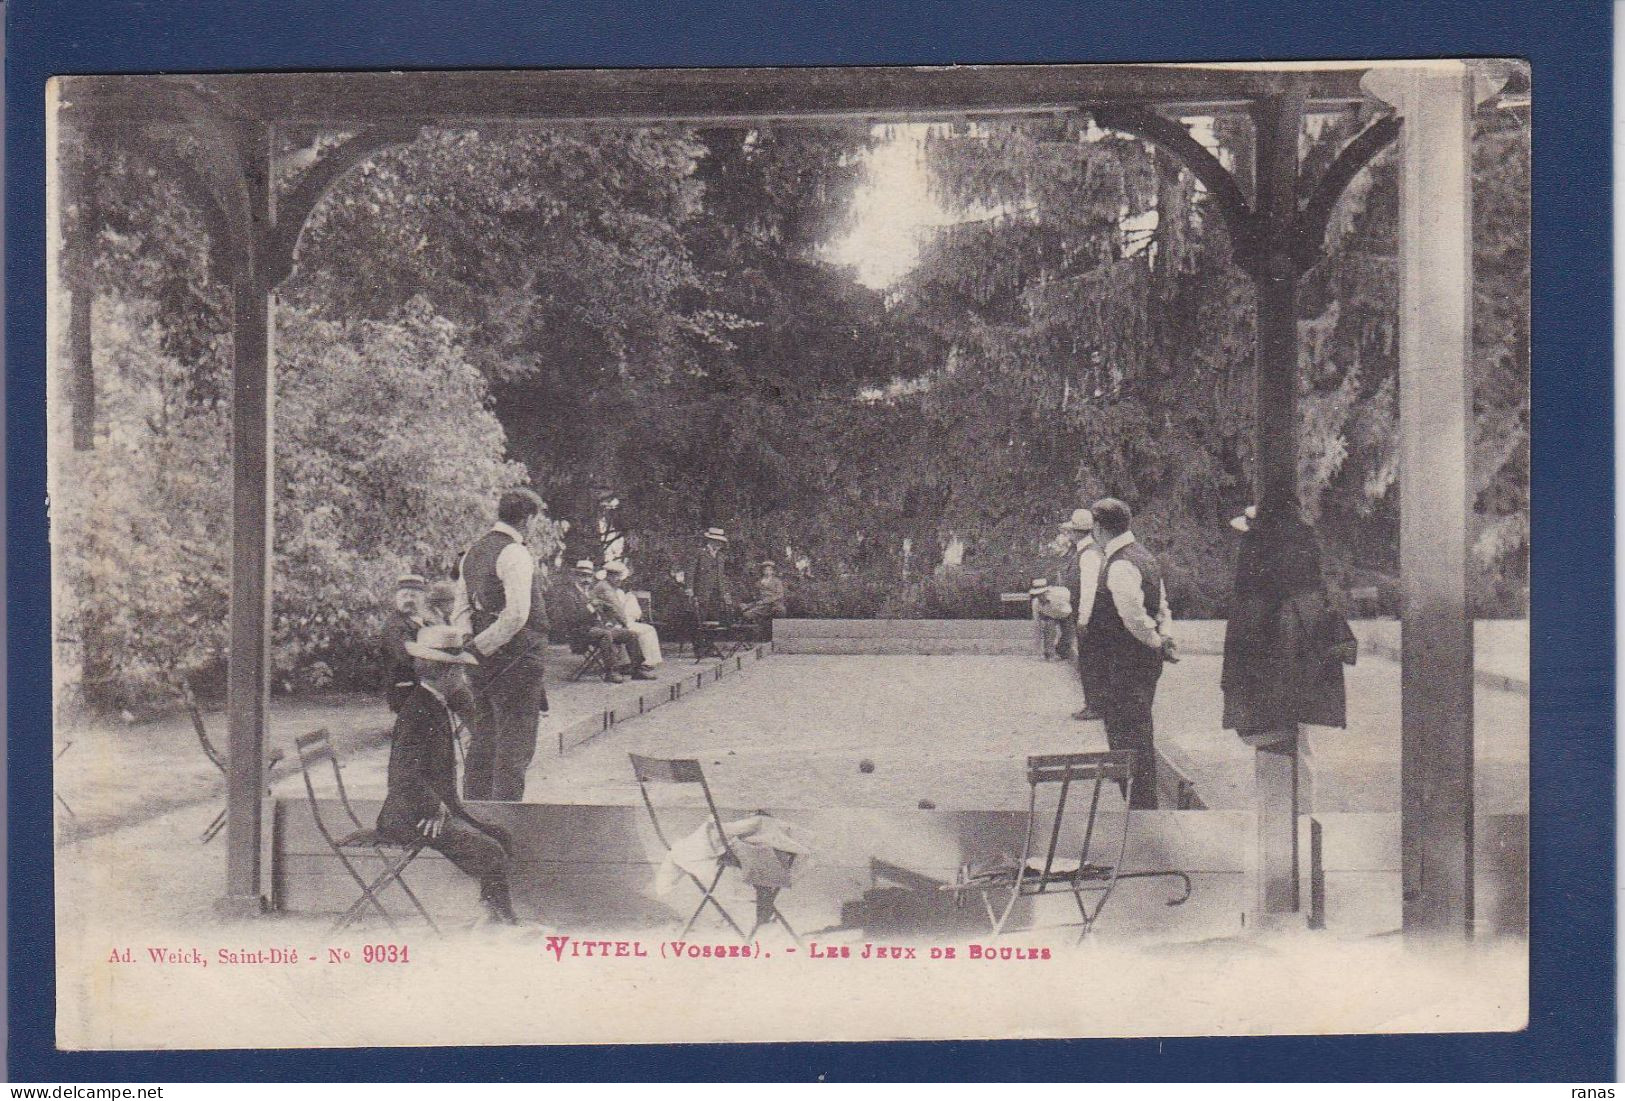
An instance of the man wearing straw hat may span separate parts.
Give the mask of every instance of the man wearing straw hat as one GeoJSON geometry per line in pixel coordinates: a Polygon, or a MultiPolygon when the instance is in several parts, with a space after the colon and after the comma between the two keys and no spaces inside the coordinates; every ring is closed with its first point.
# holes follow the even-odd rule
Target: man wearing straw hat
{"type": "Polygon", "coordinates": [[[1047,578],[1034,578],[1028,593],[1032,600],[1032,613],[1044,661],[1058,657],[1064,661],[1068,656],[1064,649],[1066,635],[1073,611],[1070,590],[1064,585],[1050,585],[1047,578]]]}
{"type": "Polygon", "coordinates": [[[623,683],[626,679],[621,670],[625,666],[639,679],[653,679],[647,674],[640,675],[642,660],[636,635],[620,624],[619,608],[606,607],[594,583],[595,570],[591,560],[582,559],[549,590],[550,620],[554,641],[566,643],[579,652],[595,650],[599,653],[605,681],[614,684],[623,683]]]}
{"type": "Polygon", "coordinates": [[[1075,646],[1080,683],[1084,694],[1084,706],[1073,714],[1073,718],[1082,721],[1098,721],[1103,717],[1097,706],[1103,695],[1100,655],[1091,644],[1088,630],[1098,577],[1103,560],[1094,536],[1095,520],[1090,508],[1078,508],[1059,528],[1074,540],[1078,585],[1073,602],[1076,613],[1075,646]]]}
{"type": "Polygon", "coordinates": [[[473,800],[520,801],[523,797],[526,770],[535,753],[540,715],[547,709],[543,663],[549,630],[539,571],[526,544],[526,531],[545,510],[545,503],[532,490],[517,488],[504,492],[498,502],[498,522],[466,551],[460,560],[458,597],[454,624],[473,633],[469,648],[480,664],[472,678],[481,706],[465,764],[464,797],[473,800]]]}
{"type": "Polygon", "coordinates": [[[724,529],[714,526],[707,529],[702,536],[703,545],[689,578],[688,594],[694,602],[697,620],[702,629],[696,643],[697,656],[716,655],[717,650],[714,638],[703,630],[705,624],[725,624],[735,604],[727,581],[724,551],[729,541],[724,529]]]}
{"type": "Polygon", "coordinates": [[[402,700],[393,730],[387,777],[387,793],[377,821],[379,835],[401,844],[419,843],[436,850],[480,884],[480,900],[493,924],[517,924],[508,883],[512,838],[503,828],[474,819],[457,796],[453,717],[449,701],[466,682],[464,670],[477,664],[463,649],[461,631],[448,625],[427,625],[403,645],[414,664],[414,681],[402,700]]]}

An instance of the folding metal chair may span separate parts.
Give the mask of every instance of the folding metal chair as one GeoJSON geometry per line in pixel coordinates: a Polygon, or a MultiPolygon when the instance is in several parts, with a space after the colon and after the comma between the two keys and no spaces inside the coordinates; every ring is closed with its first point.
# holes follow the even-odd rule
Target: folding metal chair
{"type": "MultiPolygon", "coordinates": [[[[181,677],[178,681],[181,694],[199,744],[207,758],[221,772],[223,780],[228,774],[228,763],[225,757],[213,744],[207,732],[200,708],[188,681],[181,677]]],[[[273,750],[268,757],[266,771],[266,794],[270,794],[272,785],[287,771],[283,767],[284,753],[280,750],[273,750]]],[[[227,820],[227,809],[222,807],[201,834],[200,843],[207,844],[224,828],[227,820]]]]}
{"type": "Polygon", "coordinates": [[[978,893],[995,937],[1001,934],[1019,899],[1066,891],[1072,895],[1081,916],[1080,942],[1089,934],[1118,882],[1122,879],[1168,877],[1180,880],[1184,892],[1166,905],[1180,905],[1191,896],[1190,878],[1182,871],[1121,871],[1132,817],[1133,755],[1128,752],[1092,752],[1028,757],[1027,780],[1031,791],[1021,856],[1015,865],[973,874],[969,867],[962,868],[958,882],[942,886],[941,890],[978,893]],[[1102,788],[1107,781],[1119,785],[1123,794],[1122,828],[1116,842],[1116,861],[1108,865],[1092,861],[1102,788]],[[1090,786],[1090,801],[1077,858],[1057,855],[1074,783],[1090,786]],[[1035,841],[1040,831],[1039,790],[1048,785],[1059,785],[1043,857],[1036,856],[1035,841]],[[1001,893],[1008,895],[1001,910],[995,910],[991,897],[1001,893]],[[1097,895],[1092,911],[1084,898],[1086,894],[1097,895]]]}
{"type": "Polygon", "coordinates": [[[672,848],[648,789],[650,783],[695,784],[699,786],[710,814],[709,827],[715,830],[723,851],[719,856],[716,871],[708,884],[687,869],[680,869],[702,893],[702,897],[678,937],[686,936],[707,905],[711,905],[741,940],[750,941],[762,926],[777,921],[799,945],[800,938],[776,906],[777,888],[756,886],[756,919],[747,933],[716,899],[714,892],[727,868],[742,869],[741,860],[728,836],[700,764],[697,759],[661,759],[628,754],[657,838],[668,853],[672,848]]]}
{"type": "Polygon", "coordinates": [[[400,928],[380,899],[382,892],[392,884],[398,885],[427,924],[437,935],[441,931],[404,877],[404,873],[425,847],[421,841],[402,843],[383,837],[374,829],[363,826],[347,795],[340,766],[328,732],[323,729],[296,738],[296,745],[311,814],[318,831],[362,893],[337,920],[332,929],[342,930],[359,919],[369,906],[377,911],[393,931],[400,928]],[[337,798],[354,829],[337,837],[326,821],[312,774],[324,763],[330,766],[337,798]],[[381,869],[371,880],[362,875],[351,858],[352,854],[372,856],[380,862],[381,869]]]}
{"type": "Polygon", "coordinates": [[[584,659],[569,676],[569,680],[573,682],[582,680],[585,676],[606,674],[611,671],[605,665],[605,651],[603,647],[593,644],[589,644],[586,650],[584,659]]]}

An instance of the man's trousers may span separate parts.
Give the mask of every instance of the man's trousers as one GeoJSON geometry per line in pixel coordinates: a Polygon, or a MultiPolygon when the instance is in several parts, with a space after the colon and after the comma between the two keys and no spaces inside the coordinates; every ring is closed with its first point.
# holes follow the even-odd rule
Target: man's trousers
{"type": "Polygon", "coordinates": [[[546,704],[543,655],[540,647],[521,657],[504,661],[500,654],[486,659],[490,672],[483,665],[473,678],[480,705],[465,763],[464,798],[471,800],[520,801],[524,795],[525,773],[535,753],[540,715],[546,704]]]}
{"type": "Polygon", "coordinates": [[[1099,637],[1090,635],[1086,624],[1079,624],[1076,629],[1075,646],[1079,676],[1085,699],[1085,707],[1093,707],[1099,711],[1104,693],[1104,656],[1099,645],[1099,637]]]}
{"type": "Polygon", "coordinates": [[[1156,756],[1153,737],[1153,703],[1163,664],[1161,653],[1145,646],[1119,629],[1110,640],[1101,640],[1099,648],[1102,683],[1088,690],[1091,702],[1102,712],[1110,751],[1133,753],[1133,785],[1130,806],[1153,809],[1157,807],[1156,756]]]}

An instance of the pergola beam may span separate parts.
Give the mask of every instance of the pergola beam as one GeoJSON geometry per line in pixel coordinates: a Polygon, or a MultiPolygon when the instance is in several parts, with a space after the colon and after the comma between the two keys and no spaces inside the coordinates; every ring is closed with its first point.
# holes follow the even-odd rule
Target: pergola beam
{"type": "Polygon", "coordinates": [[[190,120],[187,101],[205,93],[239,113],[288,126],[346,129],[372,124],[475,127],[499,123],[618,122],[632,124],[815,121],[924,121],[978,115],[1072,111],[1107,105],[1176,105],[1186,110],[1227,103],[1241,106],[1289,86],[1301,88],[1311,103],[1330,110],[1362,100],[1357,66],[1324,71],[1280,70],[1249,66],[1082,65],[1074,66],[999,65],[995,66],[650,70],[542,70],[393,73],[361,72],[142,77],[102,76],[73,78],[70,99],[76,103],[98,103],[112,112],[137,110],[144,119],[190,120]]]}

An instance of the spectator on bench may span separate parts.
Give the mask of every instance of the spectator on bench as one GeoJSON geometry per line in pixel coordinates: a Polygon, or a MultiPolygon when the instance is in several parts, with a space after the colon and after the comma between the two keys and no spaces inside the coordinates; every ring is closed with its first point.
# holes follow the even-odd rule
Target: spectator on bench
{"type": "Polygon", "coordinates": [[[634,635],[640,659],[633,672],[633,679],[654,679],[650,669],[663,661],[657,630],[652,624],[643,622],[641,606],[635,594],[626,588],[632,569],[625,562],[615,561],[605,564],[605,579],[592,589],[596,601],[614,618],[610,621],[634,635]]]}
{"type": "Polygon", "coordinates": [[[759,627],[764,621],[770,625],[771,620],[786,615],[786,590],[784,580],[776,575],[776,565],[771,561],[763,561],[761,565],[761,575],[757,583],[757,599],[741,608],[741,616],[759,627]]]}
{"type": "Polygon", "coordinates": [[[590,560],[579,560],[569,573],[560,577],[550,590],[548,598],[552,640],[568,644],[577,654],[595,650],[600,654],[606,683],[622,683],[627,679],[620,670],[630,668],[635,679],[653,679],[641,670],[642,661],[636,634],[606,615],[606,609],[594,597],[594,568],[590,560]]]}

